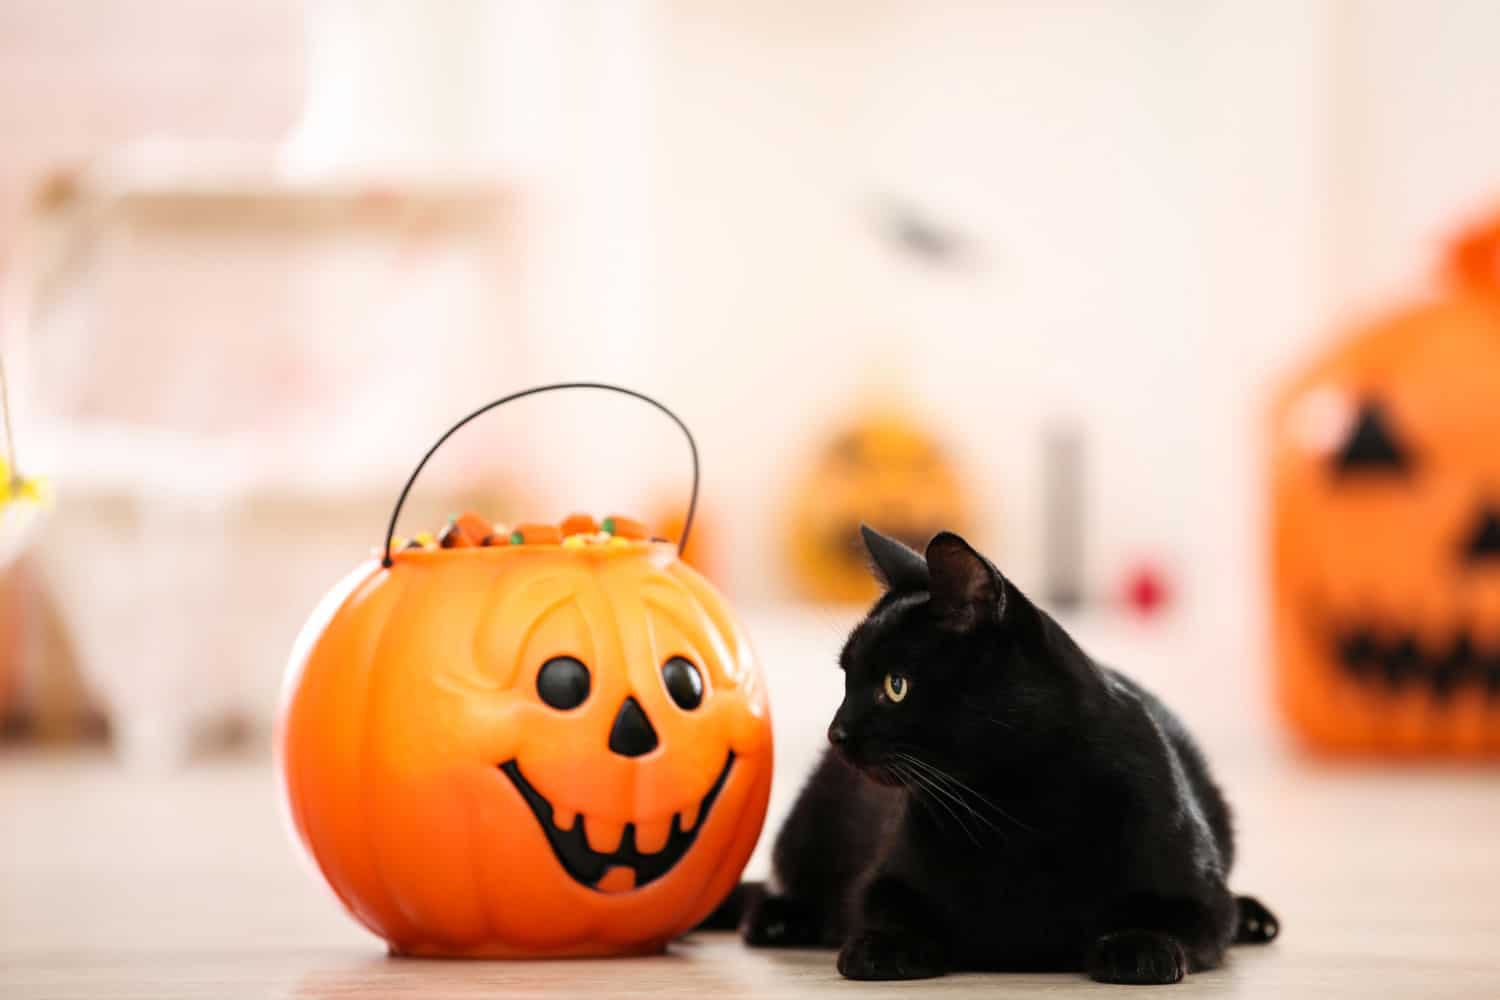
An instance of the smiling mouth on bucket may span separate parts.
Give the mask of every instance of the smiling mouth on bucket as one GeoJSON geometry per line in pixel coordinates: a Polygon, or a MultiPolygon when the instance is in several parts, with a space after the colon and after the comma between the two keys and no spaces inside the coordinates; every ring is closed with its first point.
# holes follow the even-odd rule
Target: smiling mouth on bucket
{"type": "Polygon", "coordinates": [[[571,827],[565,830],[555,825],[553,806],[525,778],[514,759],[499,766],[520,793],[538,822],[560,864],[574,880],[587,887],[601,892],[622,891],[641,888],[664,875],[678,863],[695,841],[728,778],[735,759],[731,750],[719,775],[702,800],[696,814],[696,822],[690,830],[683,830],[683,813],[673,814],[669,835],[663,847],[654,853],[644,853],[636,847],[635,823],[626,823],[619,845],[611,852],[596,851],[590,846],[585,829],[586,817],[581,813],[576,814],[571,827]],[[623,869],[626,875],[605,877],[617,869],[623,869]]]}

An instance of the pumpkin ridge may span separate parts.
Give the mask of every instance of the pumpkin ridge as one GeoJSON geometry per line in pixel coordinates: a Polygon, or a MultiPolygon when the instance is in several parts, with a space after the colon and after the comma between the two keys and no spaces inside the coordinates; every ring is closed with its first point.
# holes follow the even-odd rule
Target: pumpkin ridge
{"type": "MultiPolygon", "coordinates": [[[[703,903],[705,895],[709,893],[715,879],[718,875],[717,871],[710,875],[692,898],[679,908],[674,924],[682,929],[673,932],[672,938],[693,928],[700,919],[695,913],[703,903]]],[[[738,831],[744,831],[743,821],[746,810],[750,808],[753,799],[755,775],[751,774],[747,780],[752,783],[740,798],[739,808],[734,815],[732,828],[738,831]]],[[[702,816],[699,822],[701,827],[706,826],[709,816],[702,816]]],[[[706,916],[713,907],[705,907],[702,912],[706,916]]],[[[759,824],[756,824],[756,839],[758,839],[759,824]]],[[[750,773],[743,768],[740,773],[750,773]]],[[[720,900],[713,900],[715,907],[720,900]]],[[[726,783],[725,793],[729,791],[726,783]]]]}
{"type": "Polygon", "coordinates": [[[481,824],[476,821],[477,803],[468,796],[464,796],[465,806],[465,828],[471,876],[470,883],[474,894],[477,898],[478,910],[483,915],[486,929],[485,939],[501,936],[501,927],[490,907],[489,894],[486,890],[487,882],[483,877],[484,871],[480,859],[488,854],[484,849],[484,841],[478,828],[481,824]]]}
{"type": "MultiPolygon", "coordinates": [[[[410,589],[404,580],[399,582],[400,589],[377,629],[375,641],[372,645],[372,664],[366,676],[365,695],[361,709],[361,742],[357,760],[358,764],[359,810],[366,848],[371,858],[371,869],[375,876],[380,891],[385,897],[390,907],[407,927],[401,936],[405,937],[422,923],[408,911],[407,906],[391,888],[382,866],[382,856],[373,836],[373,826],[370,819],[366,783],[369,770],[368,762],[373,735],[377,730],[372,726],[370,717],[374,700],[369,694],[379,681],[383,681],[386,664],[379,654],[393,621],[399,620],[398,612],[410,589]]],[[[394,573],[386,569],[392,585],[396,585],[394,573]]]]}
{"type": "MultiPolygon", "coordinates": [[[[509,608],[513,603],[524,600],[526,595],[545,586],[555,586],[558,580],[570,583],[570,578],[578,576],[577,570],[557,570],[549,574],[529,581],[518,591],[509,584],[504,574],[498,574],[491,582],[484,605],[478,616],[473,643],[473,657],[477,672],[482,675],[488,659],[482,654],[481,643],[487,641],[492,632],[485,626],[498,614],[504,619],[509,608]]],[[[541,611],[530,616],[525,629],[514,643],[505,647],[506,659],[509,663],[507,677],[495,679],[495,691],[513,690],[522,664],[518,661],[536,630],[553,614],[566,604],[576,602],[576,587],[568,586],[560,592],[545,599],[541,611]]]]}
{"type": "MultiPolygon", "coordinates": [[[[715,688],[730,684],[730,679],[724,676],[722,669],[717,666],[728,661],[727,646],[715,625],[712,634],[708,634],[708,638],[714,648],[707,650],[692,650],[712,679],[713,686],[706,689],[705,696],[715,688]],[[712,677],[717,668],[720,676],[712,677]]],[[[651,613],[660,614],[672,623],[684,636],[690,636],[694,630],[708,633],[708,629],[695,629],[673,608],[653,599],[647,594],[643,599],[644,606],[651,613]]],[[[647,620],[651,620],[652,614],[647,614],[647,620]]]]}
{"type": "MultiPolygon", "coordinates": [[[[292,823],[303,843],[308,857],[319,870],[335,895],[350,913],[359,916],[353,901],[328,874],[323,861],[312,846],[315,840],[313,814],[307,809],[303,781],[291,779],[287,762],[290,758],[286,746],[291,737],[290,717],[293,695],[305,676],[317,645],[312,643],[298,655],[301,638],[300,634],[292,658],[294,670],[289,670],[281,697],[283,718],[287,720],[280,737],[282,763],[285,776],[284,781],[292,823]]],[[[342,587],[350,580],[358,578],[346,591],[329,614],[323,628],[337,616],[355,595],[370,585],[379,568],[377,563],[373,571],[356,569],[335,588],[342,587]]],[[[315,608],[314,619],[319,614],[315,608]]]]}
{"type": "Polygon", "coordinates": [[[758,669],[745,669],[746,660],[755,661],[754,651],[750,646],[747,638],[729,612],[727,604],[714,585],[691,567],[678,561],[668,568],[667,575],[682,592],[686,593],[695,606],[701,609],[706,619],[711,622],[724,647],[719,651],[728,686],[742,690],[746,694],[748,704],[759,699],[763,690],[763,678],[758,669]],[[728,672],[731,664],[737,669],[731,677],[728,672]]]}
{"type": "Polygon", "coordinates": [[[679,562],[671,566],[665,580],[652,581],[643,587],[643,601],[649,607],[664,614],[686,635],[696,631],[703,631],[714,645],[706,666],[711,674],[717,668],[720,676],[714,678],[716,684],[732,686],[738,682],[738,678],[727,676],[727,665],[735,660],[728,636],[718,614],[676,571],[680,568],[690,570],[685,564],[679,562]],[[671,592],[702,612],[712,629],[693,629],[684,622],[677,610],[652,597],[651,591],[655,589],[666,590],[670,580],[671,592]]]}

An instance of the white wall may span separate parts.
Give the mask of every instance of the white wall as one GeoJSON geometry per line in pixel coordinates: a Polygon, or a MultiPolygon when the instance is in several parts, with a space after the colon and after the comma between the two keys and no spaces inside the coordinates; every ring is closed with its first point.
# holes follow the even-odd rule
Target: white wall
{"type": "Polygon", "coordinates": [[[1329,63],[1336,10],[1304,4],[946,5],[842,3],[817,4],[668,3],[661,42],[659,186],[662,315],[671,397],[684,400],[716,457],[708,488],[733,500],[738,522],[756,527],[737,537],[741,579],[768,580],[787,455],[803,451],[813,429],[884,365],[900,365],[899,384],[957,440],[983,490],[1002,564],[1023,582],[1037,576],[1041,429],[1058,415],[1082,420],[1089,437],[1091,579],[1105,585],[1137,554],[1168,561],[1198,616],[1246,641],[1253,617],[1255,398],[1287,348],[1324,323],[1328,268],[1325,202],[1331,155],[1329,63]],[[973,235],[980,258],[965,274],[926,273],[902,263],[874,241],[865,208],[873,196],[908,198],[973,235]]]}
{"type": "Polygon", "coordinates": [[[1415,293],[1427,288],[1436,257],[1457,223],[1478,214],[1500,210],[1500,129],[1495,128],[1495,110],[1500,107],[1500,61],[1496,57],[1496,40],[1500,38],[1500,5],[1484,0],[1446,0],[1439,4],[1372,0],[1342,5],[1338,52],[1339,163],[1328,194],[1337,207],[1335,291],[1341,304],[1360,311],[1379,306],[1397,293],[1415,293]]]}

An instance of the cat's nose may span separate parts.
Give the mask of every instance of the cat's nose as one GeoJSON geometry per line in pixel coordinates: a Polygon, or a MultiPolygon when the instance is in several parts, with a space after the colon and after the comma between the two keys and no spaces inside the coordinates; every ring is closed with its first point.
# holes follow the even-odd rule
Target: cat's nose
{"type": "Polygon", "coordinates": [[[828,730],[827,736],[830,743],[835,746],[842,746],[847,743],[848,733],[845,727],[839,720],[835,719],[831,724],[828,730]]]}

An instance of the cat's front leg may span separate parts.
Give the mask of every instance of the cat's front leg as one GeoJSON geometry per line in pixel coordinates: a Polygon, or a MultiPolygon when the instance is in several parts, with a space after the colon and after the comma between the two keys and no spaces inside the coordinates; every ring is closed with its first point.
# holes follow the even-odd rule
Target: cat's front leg
{"type": "Polygon", "coordinates": [[[948,971],[947,951],[940,926],[919,894],[905,882],[890,876],[881,876],[872,881],[862,894],[855,928],[840,951],[836,967],[842,976],[855,980],[907,980],[942,976],[948,971]]]}
{"type": "Polygon", "coordinates": [[[828,947],[838,940],[827,941],[828,931],[827,920],[813,904],[783,895],[765,894],[747,910],[742,926],[742,938],[751,947],[774,948],[793,948],[828,947]]]}
{"type": "Polygon", "coordinates": [[[1088,953],[1087,970],[1090,977],[1098,982],[1135,985],[1178,983],[1188,971],[1187,955],[1181,941],[1167,932],[1139,929],[1128,929],[1104,934],[1094,941],[1088,953]]]}

